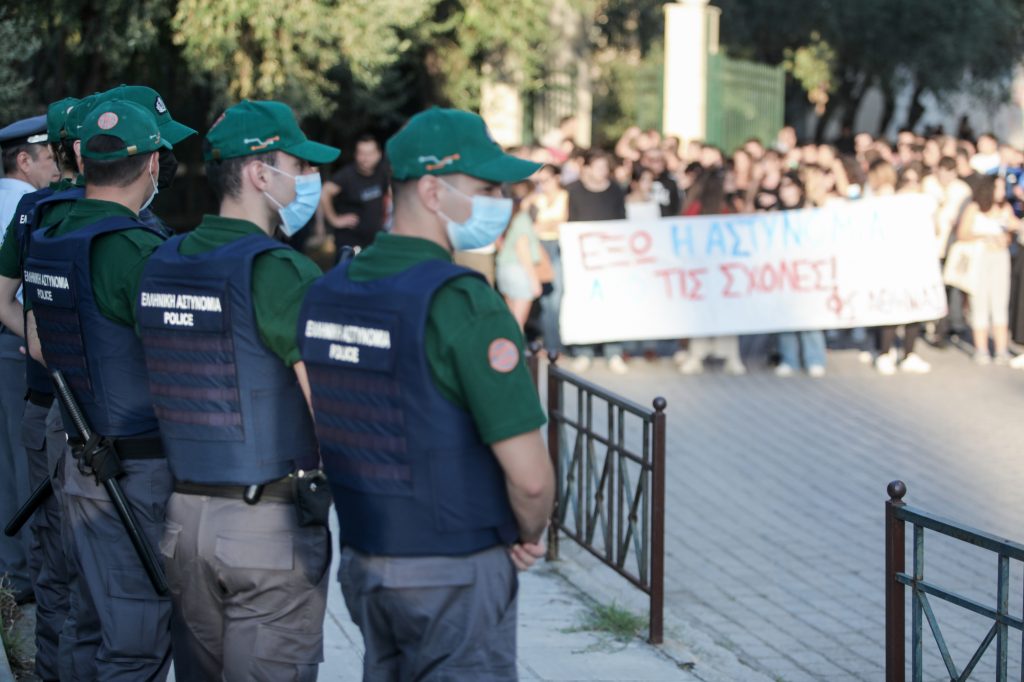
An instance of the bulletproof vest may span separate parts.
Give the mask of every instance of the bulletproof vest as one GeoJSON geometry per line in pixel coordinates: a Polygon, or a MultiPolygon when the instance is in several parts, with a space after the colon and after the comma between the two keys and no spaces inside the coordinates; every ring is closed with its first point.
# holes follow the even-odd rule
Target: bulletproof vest
{"type": "Polygon", "coordinates": [[[348,279],[348,262],[339,265],[311,287],[304,302],[298,329],[301,351],[311,385],[317,433],[340,524],[340,543],[369,554],[394,556],[461,555],[516,541],[517,527],[508,500],[503,473],[490,448],[481,439],[470,414],[444,397],[435,385],[425,352],[425,332],[429,308],[435,292],[451,279],[477,273],[440,260],[430,260],[391,277],[360,283],[348,279]]]}
{"type": "MultiPolygon", "coordinates": [[[[56,203],[67,201],[76,201],[84,196],[84,188],[72,188],[58,193],[48,187],[26,195],[20,200],[9,229],[16,229],[15,234],[11,236],[17,239],[20,245],[22,265],[26,263],[31,234],[39,227],[46,209],[35,210],[40,203],[53,197],[47,204],[52,207],[56,203]]],[[[53,394],[52,383],[45,367],[28,356],[26,362],[26,378],[28,388],[40,393],[53,394]]]]}
{"type": "Polygon", "coordinates": [[[174,477],[180,481],[208,484],[255,485],[272,481],[300,469],[315,469],[318,462],[312,419],[293,370],[263,344],[256,321],[252,295],[252,271],[255,258],[262,253],[288,247],[265,236],[254,234],[201,254],[185,256],[178,251],[184,236],[174,237],[157,249],[147,262],[141,282],[138,315],[152,395],[165,450],[174,477]]]}
{"type": "MultiPolygon", "coordinates": [[[[147,383],[142,347],[132,328],[110,320],[101,313],[93,296],[90,253],[93,240],[104,235],[131,229],[151,230],[132,217],[109,217],[65,235],[49,237],[44,229],[32,231],[23,282],[27,300],[31,301],[44,357],[48,367],[62,370],[93,430],[101,435],[115,437],[137,436],[155,432],[157,424],[147,383]]],[[[54,199],[55,195],[37,205],[37,211],[54,199]]]]}

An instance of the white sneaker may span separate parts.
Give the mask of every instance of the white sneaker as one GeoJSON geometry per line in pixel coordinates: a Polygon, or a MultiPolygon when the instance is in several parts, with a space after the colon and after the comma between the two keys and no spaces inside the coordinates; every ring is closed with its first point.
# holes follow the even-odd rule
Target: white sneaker
{"type": "Polygon", "coordinates": [[[608,367],[613,373],[621,375],[626,373],[630,370],[624,359],[621,355],[614,355],[608,359],[608,367]]]}
{"type": "Polygon", "coordinates": [[[592,361],[589,356],[580,356],[573,358],[569,365],[570,370],[575,373],[581,373],[586,371],[591,365],[592,361]]]}
{"type": "Polygon", "coordinates": [[[680,349],[674,352],[672,356],[672,360],[675,364],[679,365],[683,365],[689,359],[689,355],[688,351],[680,349]]]}
{"type": "Polygon", "coordinates": [[[862,364],[870,364],[873,360],[873,354],[869,351],[863,350],[858,353],[858,361],[862,364]]]}
{"type": "Polygon", "coordinates": [[[1024,369],[1024,354],[1020,354],[1013,358],[1010,362],[1009,366],[1014,369],[1024,369]]]}
{"type": "Polygon", "coordinates": [[[989,352],[978,351],[974,353],[973,359],[976,364],[980,366],[986,366],[991,364],[992,360],[989,352]]]}
{"type": "Polygon", "coordinates": [[[930,363],[926,362],[915,353],[909,353],[903,360],[898,367],[902,372],[914,374],[924,374],[928,373],[932,370],[930,363]]]}
{"type": "Polygon", "coordinates": [[[747,370],[744,364],[739,360],[727,360],[723,369],[726,374],[737,376],[741,376],[746,374],[747,370]]]}
{"type": "Polygon", "coordinates": [[[822,365],[812,365],[806,369],[808,374],[811,378],[823,378],[826,374],[826,368],[822,365]]]}
{"type": "Polygon", "coordinates": [[[694,375],[703,373],[704,370],[703,359],[690,355],[684,363],[679,366],[679,370],[682,374],[689,375],[694,375]]]}
{"type": "Polygon", "coordinates": [[[1002,366],[1006,366],[1010,365],[1011,357],[1008,352],[1004,352],[995,355],[993,360],[995,365],[1002,366]]]}
{"type": "Polygon", "coordinates": [[[784,378],[793,376],[794,372],[794,368],[787,364],[781,362],[775,369],[775,375],[778,377],[782,377],[784,378]]]}
{"type": "Polygon", "coordinates": [[[896,374],[896,364],[894,359],[891,354],[887,353],[888,354],[879,355],[875,361],[875,368],[878,373],[884,376],[890,376],[896,374]]]}

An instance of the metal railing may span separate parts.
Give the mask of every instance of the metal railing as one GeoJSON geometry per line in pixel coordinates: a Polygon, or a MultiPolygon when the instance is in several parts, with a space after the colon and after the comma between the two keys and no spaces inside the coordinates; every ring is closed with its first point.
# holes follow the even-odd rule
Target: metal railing
{"type": "Polygon", "coordinates": [[[911,665],[912,679],[917,682],[923,679],[923,621],[927,620],[951,680],[968,680],[994,639],[996,643],[996,681],[1003,682],[1008,679],[1009,628],[1024,632],[1024,621],[1009,613],[1010,560],[1024,561],[1024,546],[922,511],[906,505],[902,500],[907,490],[903,481],[892,481],[887,489],[890,498],[886,503],[886,677],[888,682],[904,682],[906,669],[905,650],[905,586],[912,589],[911,665]],[[924,543],[925,529],[995,553],[998,557],[996,604],[994,608],[926,581],[924,574],[924,543]],[[993,621],[992,625],[964,669],[958,672],[931,605],[930,597],[935,597],[993,621]],[[905,573],[905,525],[908,521],[913,527],[913,574],[905,573]]]}
{"type": "MultiPolygon", "coordinates": [[[[651,410],[557,367],[557,354],[550,354],[547,371],[548,445],[556,475],[556,498],[548,538],[548,559],[558,559],[560,531],[566,535],[649,596],[649,642],[659,645],[663,640],[666,400],[656,397],[651,410]],[[639,447],[630,446],[639,440],[639,447]]],[[[531,368],[537,378],[537,353],[533,354],[531,368]]]]}

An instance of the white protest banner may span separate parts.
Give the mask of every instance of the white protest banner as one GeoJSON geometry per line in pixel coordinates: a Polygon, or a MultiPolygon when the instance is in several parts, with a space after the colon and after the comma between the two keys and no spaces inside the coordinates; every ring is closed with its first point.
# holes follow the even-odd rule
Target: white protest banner
{"type": "Polygon", "coordinates": [[[826,208],[739,215],[668,218],[646,221],[569,222],[561,228],[560,239],[564,284],[561,318],[562,340],[568,344],[878,326],[939,319],[946,315],[946,295],[935,253],[934,201],[922,195],[905,195],[837,204],[826,208]]]}

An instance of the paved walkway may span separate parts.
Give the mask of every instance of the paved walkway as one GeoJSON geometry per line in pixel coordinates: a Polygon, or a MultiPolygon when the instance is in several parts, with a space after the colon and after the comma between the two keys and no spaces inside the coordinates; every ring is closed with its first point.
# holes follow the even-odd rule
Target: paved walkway
{"type": "MultiPolygon", "coordinates": [[[[924,349],[922,355],[936,366],[931,375],[880,377],[849,352],[829,353],[829,375],[819,381],[800,376],[782,380],[765,371],[738,378],[714,374],[682,378],[670,365],[639,362],[626,377],[612,374],[599,363],[584,376],[647,405],[656,394],[667,398],[669,435],[666,564],[666,614],[711,637],[775,680],[882,680],[884,660],[883,517],[886,483],[899,477],[908,484],[908,503],[1016,540],[1023,540],[1021,492],[1024,488],[1024,373],[1000,367],[976,367],[961,351],[924,349]]],[[[926,534],[927,577],[994,606],[996,558],[988,553],[926,534]]],[[[940,603],[935,613],[961,670],[991,624],[940,603]]],[[[943,679],[944,668],[926,628],[927,679],[943,679]]],[[[1022,569],[1012,566],[1010,609],[1020,615],[1022,569]]],[[[1011,677],[1020,666],[1021,636],[1011,630],[1011,677]]],[[[976,672],[978,679],[993,679],[994,644],[976,672]]]]}

